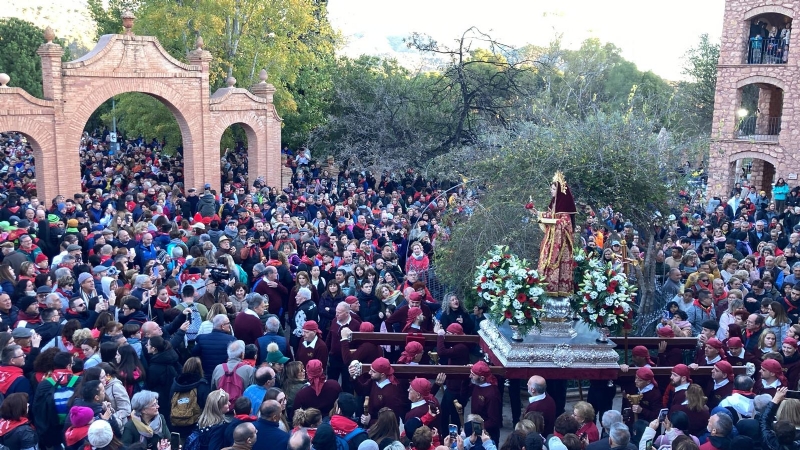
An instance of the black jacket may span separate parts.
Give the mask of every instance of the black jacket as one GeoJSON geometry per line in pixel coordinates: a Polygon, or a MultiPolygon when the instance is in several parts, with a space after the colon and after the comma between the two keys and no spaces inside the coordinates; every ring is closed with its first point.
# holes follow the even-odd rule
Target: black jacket
{"type": "Polygon", "coordinates": [[[780,445],[773,429],[773,424],[778,409],[778,405],[772,402],[769,402],[760,419],[760,425],[763,445],[765,449],[772,450],[787,450],[800,448],[800,438],[795,434],[796,440],[790,445],[780,445]]]}
{"type": "Polygon", "coordinates": [[[146,388],[159,394],[158,400],[159,406],[159,411],[165,418],[168,422],[170,414],[171,401],[170,390],[174,381],[182,371],[182,367],[179,363],[178,353],[171,348],[160,353],[154,355],[150,358],[147,370],[147,375],[146,388]]]}
{"type": "Polygon", "coordinates": [[[376,330],[380,330],[380,325],[383,320],[378,316],[381,311],[382,302],[373,294],[367,294],[362,291],[359,291],[357,296],[359,303],[359,310],[358,314],[361,318],[363,322],[368,322],[372,324],[376,330]]]}
{"type": "Polygon", "coordinates": [[[0,420],[0,443],[11,450],[19,450],[33,448],[38,444],[38,436],[33,427],[31,422],[24,423],[8,430],[2,425],[5,420],[0,420]]]}

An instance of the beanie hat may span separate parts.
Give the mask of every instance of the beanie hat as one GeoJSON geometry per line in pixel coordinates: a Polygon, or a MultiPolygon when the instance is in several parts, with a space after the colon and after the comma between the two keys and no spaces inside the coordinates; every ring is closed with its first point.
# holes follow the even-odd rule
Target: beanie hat
{"type": "Polygon", "coordinates": [[[94,416],[93,410],[91,408],[78,406],[71,408],[69,413],[70,421],[73,427],[82,427],[88,425],[92,420],[94,416]]]}
{"type": "Polygon", "coordinates": [[[41,253],[40,254],[39,253],[35,259],[35,263],[37,264],[40,263],[44,261],[48,261],[48,257],[45,254],[41,253]]]}
{"type": "Polygon", "coordinates": [[[25,295],[19,301],[17,306],[18,306],[20,312],[24,312],[29,306],[33,304],[38,304],[37,299],[35,296],[31,296],[25,295]]]}
{"type": "Polygon", "coordinates": [[[67,222],[67,227],[70,228],[77,228],[78,224],[79,224],[77,220],[78,219],[69,219],[67,222]]]}
{"type": "Polygon", "coordinates": [[[92,279],[92,275],[86,272],[84,272],[80,274],[78,278],[78,283],[81,284],[87,280],[90,279],[92,279]]]}
{"type": "Polygon", "coordinates": [[[102,448],[108,446],[113,439],[114,435],[110,425],[107,421],[101,420],[97,420],[90,425],[88,432],[87,438],[90,444],[95,448],[102,448]]]}

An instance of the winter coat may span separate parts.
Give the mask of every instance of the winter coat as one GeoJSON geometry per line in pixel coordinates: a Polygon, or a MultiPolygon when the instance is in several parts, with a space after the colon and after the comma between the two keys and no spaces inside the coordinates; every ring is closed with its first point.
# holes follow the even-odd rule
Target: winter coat
{"type": "Polygon", "coordinates": [[[0,444],[6,447],[10,450],[23,450],[36,448],[38,441],[38,436],[29,420],[24,417],[17,421],[6,420],[4,419],[0,420],[0,444]]]}
{"type": "MultiPolygon", "coordinates": [[[[160,413],[161,425],[159,429],[153,429],[153,436],[146,439],[143,443],[145,443],[148,449],[156,449],[158,442],[162,439],[170,439],[170,432],[167,422],[162,413],[161,415],[160,413]]],[[[131,446],[140,442],[141,435],[137,429],[133,421],[129,420],[123,428],[121,440],[124,445],[131,446]]]]}
{"type": "Polygon", "coordinates": [[[206,380],[210,381],[214,368],[218,365],[228,361],[227,349],[228,345],[236,340],[235,337],[221,330],[215,329],[211,333],[198,335],[196,339],[196,343],[192,350],[192,356],[199,356],[202,361],[202,365],[206,380]]]}
{"type": "Polygon", "coordinates": [[[215,197],[210,193],[206,193],[201,196],[199,201],[197,205],[197,210],[200,215],[204,217],[211,217],[215,215],[217,210],[215,197]]]}
{"type": "Polygon", "coordinates": [[[106,398],[110,403],[115,412],[114,415],[117,419],[121,427],[124,426],[128,419],[132,411],[130,402],[130,398],[121,380],[113,378],[105,385],[106,398]]]}
{"type": "Polygon", "coordinates": [[[179,358],[177,352],[171,348],[163,352],[153,355],[150,359],[147,374],[146,389],[158,393],[159,412],[168,420],[170,416],[171,400],[169,393],[174,380],[178,377],[182,371],[182,367],[179,362],[179,358]]]}
{"type": "Polygon", "coordinates": [[[358,299],[360,308],[358,314],[361,318],[363,322],[368,322],[372,324],[375,329],[379,329],[382,319],[378,316],[381,311],[382,302],[373,294],[366,294],[363,292],[359,292],[357,297],[358,299]]]}

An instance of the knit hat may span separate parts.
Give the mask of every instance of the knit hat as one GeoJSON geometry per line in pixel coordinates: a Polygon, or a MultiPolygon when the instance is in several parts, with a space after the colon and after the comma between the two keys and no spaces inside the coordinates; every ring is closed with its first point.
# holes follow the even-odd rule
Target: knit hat
{"type": "Polygon", "coordinates": [[[54,224],[56,223],[60,220],[58,215],[53,214],[48,214],[47,217],[47,219],[50,224],[54,224]]]}
{"type": "Polygon", "coordinates": [[[315,392],[317,396],[319,396],[325,382],[325,376],[321,361],[313,359],[306,364],[306,375],[310,385],[315,392]]]}
{"type": "Polygon", "coordinates": [[[313,448],[318,449],[336,449],[337,447],[336,435],[332,427],[329,423],[323,422],[317,428],[312,439],[313,448]]]}
{"type": "Polygon", "coordinates": [[[358,450],[379,450],[379,448],[378,443],[373,440],[369,439],[367,439],[362,442],[358,445],[358,450]]]}
{"type": "Polygon", "coordinates": [[[463,327],[458,323],[453,323],[446,327],[446,332],[452,334],[458,335],[462,335],[464,334],[463,327]]]}
{"type": "Polygon", "coordinates": [[[672,338],[676,337],[675,336],[674,330],[670,327],[668,326],[665,326],[657,328],[657,333],[659,337],[672,338]]]}
{"type": "Polygon", "coordinates": [[[374,332],[374,326],[372,323],[368,322],[362,322],[359,327],[359,332],[374,332]]]}
{"type": "Polygon", "coordinates": [[[25,295],[19,301],[17,306],[18,306],[20,312],[24,312],[27,308],[33,304],[38,304],[37,299],[35,296],[31,296],[25,295]]]}
{"type": "Polygon", "coordinates": [[[92,275],[86,272],[84,272],[80,274],[78,278],[78,283],[81,284],[87,280],[90,279],[92,279],[92,275]]]}
{"type": "Polygon", "coordinates": [[[358,302],[358,301],[357,297],[353,296],[348,296],[345,298],[345,302],[349,305],[352,305],[358,302]]]}
{"type": "Polygon", "coordinates": [[[87,438],[90,444],[95,448],[102,448],[108,446],[113,439],[114,435],[109,422],[102,420],[97,420],[90,425],[88,432],[87,438]]]}
{"type": "Polygon", "coordinates": [[[78,224],[79,224],[77,220],[78,219],[69,219],[67,222],[67,227],[70,228],[77,228],[78,224]]]}
{"type": "Polygon", "coordinates": [[[488,364],[483,361],[478,361],[472,366],[471,371],[474,374],[480,377],[485,377],[486,381],[493,385],[497,385],[497,381],[496,377],[492,374],[491,370],[488,365],[488,364]]]}
{"type": "Polygon", "coordinates": [[[798,348],[798,341],[795,339],[790,337],[786,337],[781,343],[789,345],[796,349],[798,348]]]}
{"type": "Polygon", "coordinates": [[[398,359],[398,364],[407,364],[414,360],[416,356],[423,352],[423,347],[418,341],[412,341],[407,343],[404,350],[401,355],[398,359]]]}
{"type": "Polygon", "coordinates": [[[284,356],[280,351],[276,343],[272,342],[267,347],[267,355],[266,362],[270,363],[274,363],[285,364],[289,361],[289,358],[284,356]]]}
{"type": "Polygon", "coordinates": [[[426,402],[433,402],[434,398],[431,394],[431,382],[424,378],[416,378],[410,382],[410,387],[419,394],[426,402]]]}
{"type": "Polygon", "coordinates": [[[684,364],[679,364],[675,366],[674,365],[672,372],[676,374],[681,377],[686,377],[688,382],[691,382],[690,373],[689,367],[684,364]]]}
{"type": "Polygon", "coordinates": [[[390,363],[388,359],[381,357],[372,362],[371,368],[376,372],[386,375],[392,384],[397,384],[397,381],[393,374],[394,374],[394,370],[390,363]]]}
{"type": "Polygon", "coordinates": [[[726,374],[729,381],[734,381],[734,374],[733,369],[730,363],[723,360],[718,362],[714,365],[718,370],[726,374]]]}
{"type": "Polygon", "coordinates": [[[48,257],[45,254],[41,253],[37,255],[35,259],[35,263],[38,264],[44,261],[46,262],[48,261],[48,257]]]}
{"type": "Polygon", "coordinates": [[[69,415],[71,423],[73,427],[82,427],[87,425],[91,422],[94,417],[93,409],[86,407],[79,406],[75,407],[75,406],[70,409],[69,415]]]}

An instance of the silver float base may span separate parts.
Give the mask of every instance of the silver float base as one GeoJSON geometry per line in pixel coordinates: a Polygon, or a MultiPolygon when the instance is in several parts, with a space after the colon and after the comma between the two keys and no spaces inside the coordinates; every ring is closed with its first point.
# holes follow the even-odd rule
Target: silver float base
{"type": "Polygon", "coordinates": [[[599,332],[590,329],[580,322],[576,322],[573,329],[572,321],[562,322],[542,322],[542,331],[533,330],[523,338],[522,342],[511,341],[512,331],[506,321],[499,326],[490,318],[481,322],[479,334],[485,343],[505,368],[526,368],[531,367],[554,368],[591,368],[598,369],[609,368],[618,369],[619,356],[615,350],[615,344],[610,340],[606,343],[597,343],[596,339],[600,336],[599,332]]]}

